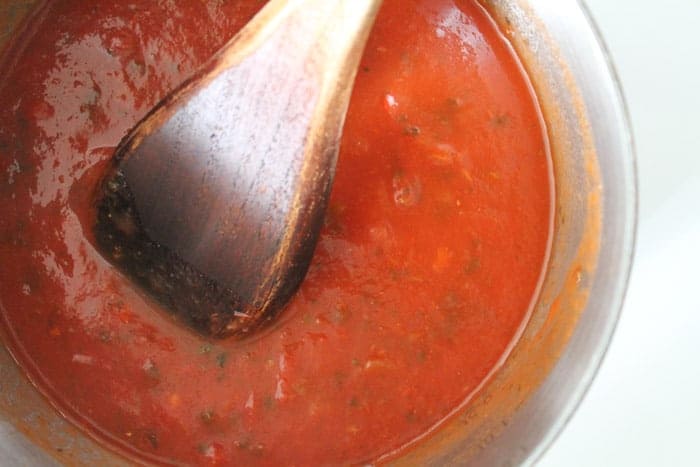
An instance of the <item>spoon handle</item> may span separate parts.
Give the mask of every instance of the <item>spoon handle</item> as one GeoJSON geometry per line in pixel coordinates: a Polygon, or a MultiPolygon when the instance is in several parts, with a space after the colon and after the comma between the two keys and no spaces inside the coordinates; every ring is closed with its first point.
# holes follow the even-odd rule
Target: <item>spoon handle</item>
{"type": "Polygon", "coordinates": [[[135,211],[146,236],[168,251],[167,258],[181,258],[207,285],[213,297],[192,297],[195,281],[189,276],[166,288],[177,296],[164,299],[184,317],[197,315],[197,328],[213,335],[245,334],[272,318],[293,294],[306,273],[322,222],[335,168],[341,133],[356,71],[381,0],[272,0],[197,74],[159,104],[124,140],[117,151],[117,166],[130,189],[135,211]]]}

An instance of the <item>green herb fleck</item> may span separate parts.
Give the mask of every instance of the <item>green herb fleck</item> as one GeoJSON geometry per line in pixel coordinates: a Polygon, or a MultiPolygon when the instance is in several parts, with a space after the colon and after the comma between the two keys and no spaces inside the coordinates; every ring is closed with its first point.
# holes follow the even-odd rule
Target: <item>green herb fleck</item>
{"type": "Polygon", "coordinates": [[[507,127],[510,122],[510,118],[508,115],[504,114],[500,114],[492,118],[491,122],[494,127],[499,128],[507,127]]]}
{"type": "Polygon", "coordinates": [[[274,409],[276,405],[276,401],[275,400],[272,396],[269,395],[264,398],[263,403],[264,408],[270,410],[274,409]]]}
{"type": "Polygon", "coordinates": [[[338,305],[330,312],[329,317],[330,321],[334,324],[339,325],[343,324],[346,321],[349,314],[346,306],[342,305],[338,305]]]}
{"type": "Polygon", "coordinates": [[[464,268],[464,272],[469,275],[474,273],[478,271],[481,267],[480,260],[478,257],[472,257],[465,266],[464,268]]]}
{"type": "Polygon", "coordinates": [[[215,415],[213,410],[209,408],[210,409],[206,409],[200,413],[200,418],[203,423],[207,425],[209,425],[214,421],[215,415]]]}
{"type": "Polygon", "coordinates": [[[224,367],[228,359],[228,355],[224,352],[217,355],[216,358],[217,365],[221,368],[225,368],[224,367]]]}
{"type": "Polygon", "coordinates": [[[413,137],[420,135],[421,131],[419,127],[413,125],[409,125],[405,127],[404,128],[404,134],[410,136],[415,136],[413,137]]]}
{"type": "Polygon", "coordinates": [[[153,449],[157,449],[158,447],[158,440],[157,435],[153,432],[147,432],[145,436],[148,442],[149,442],[153,449]]]}

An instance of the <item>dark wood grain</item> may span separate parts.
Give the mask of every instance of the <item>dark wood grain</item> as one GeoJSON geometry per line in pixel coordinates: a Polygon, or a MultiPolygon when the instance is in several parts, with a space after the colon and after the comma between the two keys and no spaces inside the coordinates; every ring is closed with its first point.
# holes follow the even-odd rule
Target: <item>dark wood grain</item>
{"type": "Polygon", "coordinates": [[[376,0],[276,0],[269,3],[207,66],[162,102],[127,136],[116,152],[114,164],[97,193],[98,221],[95,231],[102,252],[158,300],[196,330],[214,336],[247,335],[275,317],[302,281],[312,256],[325,211],[334,172],[342,127],[358,62],[380,2],[376,0]]]}

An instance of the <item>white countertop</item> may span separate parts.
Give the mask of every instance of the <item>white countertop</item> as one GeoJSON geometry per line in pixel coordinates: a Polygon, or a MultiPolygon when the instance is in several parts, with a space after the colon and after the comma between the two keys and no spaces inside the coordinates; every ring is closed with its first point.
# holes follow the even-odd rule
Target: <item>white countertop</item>
{"type": "Polygon", "coordinates": [[[605,361],[590,391],[564,432],[540,461],[539,467],[584,466],[700,466],[700,277],[700,37],[700,0],[672,0],[665,2],[646,0],[585,0],[602,32],[618,70],[628,102],[637,148],[640,191],[640,205],[636,256],[629,289],[621,320],[605,361]]]}

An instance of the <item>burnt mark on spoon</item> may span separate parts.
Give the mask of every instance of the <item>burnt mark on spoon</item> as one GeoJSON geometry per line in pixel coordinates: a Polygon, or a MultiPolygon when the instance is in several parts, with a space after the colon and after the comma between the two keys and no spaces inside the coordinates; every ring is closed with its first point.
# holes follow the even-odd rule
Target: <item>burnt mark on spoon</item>
{"type": "Polygon", "coordinates": [[[93,230],[98,247],[107,258],[132,280],[182,322],[204,335],[217,337],[244,336],[271,319],[254,320],[250,314],[242,311],[241,297],[232,289],[224,286],[195,268],[170,249],[149,236],[140,219],[134,198],[123,171],[114,167],[98,188],[96,207],[96,222],[93,230]]]}

